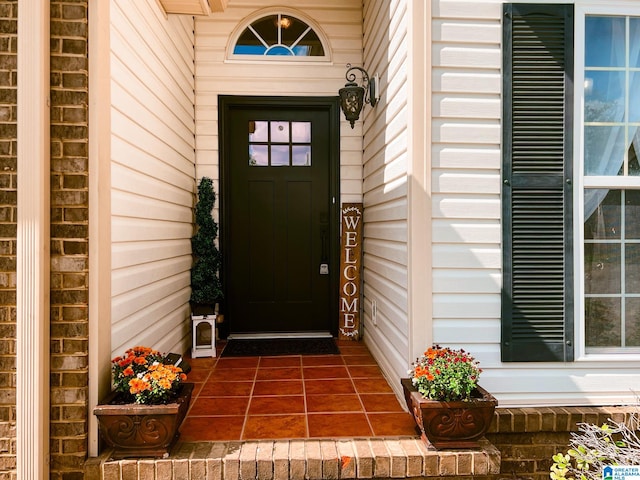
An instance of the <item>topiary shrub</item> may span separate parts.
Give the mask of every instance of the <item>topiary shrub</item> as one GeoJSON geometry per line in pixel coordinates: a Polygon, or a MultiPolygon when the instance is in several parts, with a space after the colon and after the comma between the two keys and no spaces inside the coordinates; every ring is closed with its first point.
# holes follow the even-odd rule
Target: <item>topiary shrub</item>
{"type": "Polygon", "coordinates": [[[212,307],[224,297],[218,275],[221,262],[221,256],[215,242],[218,234],[218,226],[212,216],[212,212],[216,197],[211,178],[203,177],[198,186],[198,198],[195,208],[195,220],[197,229],[191,240],[194,263],[191,270],[191,287],[192,291],[190,300],[192,304],[208,305],[212,307]]]}

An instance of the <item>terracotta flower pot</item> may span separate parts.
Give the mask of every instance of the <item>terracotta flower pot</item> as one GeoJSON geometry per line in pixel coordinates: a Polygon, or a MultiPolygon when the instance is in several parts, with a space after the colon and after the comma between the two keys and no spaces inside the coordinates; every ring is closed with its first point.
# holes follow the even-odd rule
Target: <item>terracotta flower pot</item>
{"type": "Polygon", "coordinates": [[[182,384],[175,401],[167,404],[151,405],[130,403],[121,405],[117,403],[118,392],[113,392],[94,408],[94,413],[98,418],[100,435],[106,445],[114,448],[112,458],[117,459],[132,457],[151,457],[164,458],[168,457],[171,449],[179,437],[179,428],[186,415],[194,386],[191,382],[182,384]]]}
{"type": "Polygon", "coordinates": [[[478,386],[473,398],[468,401],[453,401],[447,402],[427,399],[422,396],[413,385],[409,378],[401,380],[407,405],[422,433],[422,438],[437,449],[479,448],[478,440],[484,436],[493,421],[495,408],[498,402],[489,392],[478,386]]]}

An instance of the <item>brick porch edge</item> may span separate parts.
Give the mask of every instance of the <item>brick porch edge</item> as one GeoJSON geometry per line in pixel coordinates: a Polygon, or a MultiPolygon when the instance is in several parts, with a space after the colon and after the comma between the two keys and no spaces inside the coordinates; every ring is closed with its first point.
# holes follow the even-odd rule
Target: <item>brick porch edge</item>
{"type": "Polygon", "coordinates": [[[498,474],[500,469],[500,452],[486,440],[482,440],[482,448],[477,450],[437,451],[431,450],[418,438],[374,438],[331,440],[292,440],[183,443],[174,451],[169,459],[155,459],[109,460],[109,451],[100,457],[88,459],[85,465],[85,480],[180,480],[184,479],[221,480],[295,480],[377,478],[398,478],[442,476],[456,477],[498,474]]]}
{"type": "Polygon", "coordinates": [[[553,454],[566,449],[571,432],[577,431],[580,423],[602,424],[608,421],[627,422],[640,411],[638,405],[624,406],[596,407],[592,406],[576,407],[497,408],[494,420],[481,449],[473,451],[430,451],[418,437],[341,439],[337,440],[294,440],[186,443],[175,449],[170,458],[110,461],[108,452],[97,458],[89,458],[85,464],[85,480],[255,480],[307,480],[349,478],[368,478],[446,477],[484,479],[524,477],[534,480],[549,479],[549,468],[553,454]]]}

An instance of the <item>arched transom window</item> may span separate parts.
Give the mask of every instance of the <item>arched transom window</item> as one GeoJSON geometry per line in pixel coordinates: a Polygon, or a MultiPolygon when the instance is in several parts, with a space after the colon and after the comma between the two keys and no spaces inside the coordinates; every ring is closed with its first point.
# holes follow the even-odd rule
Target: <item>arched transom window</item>
{"type": "Polygon", "coordinates": [[[233,56],[285,56],[308,57],[326,57],[324,46],[317,32],[307,23],[292,15],[283,13],[276,13],[263,16],[252,22],[245,28],[239,36],[233,48],[233,56]]]}

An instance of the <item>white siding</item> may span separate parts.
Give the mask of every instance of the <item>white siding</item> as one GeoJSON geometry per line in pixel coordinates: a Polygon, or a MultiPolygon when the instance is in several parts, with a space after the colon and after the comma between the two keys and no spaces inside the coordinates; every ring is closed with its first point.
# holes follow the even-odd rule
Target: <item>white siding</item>
{"type": "Polygon", "coordinates": [[[186,16],[164,16],[155,0],[113,0],[111,22],[111,111],[112,121],[111,162],[112,242],[112,313],[111,346],[113,355],[120,354],[128,347],[141,344],[154,347],[162,351],[186,351],[190,341],[189,307],[193,192],[195,186],[194,87],[193,18],[186,16]]]}
{"type": "Polygon", "coordinates": [[[492,366],[484,362],[483,351],[499,349],[500,333],[501,244],[500,215],[500,186],[501,46],[501,4],[494,2],[464,2],[436,1],[433,6],[432,37],[433,70],[432,177],[433,207],[433,336],[436,343],[463,346],[477,356],[485,369],[485,379],[491,374],[487,372],[492,366]]]}
{"type": "MultiPolygon", "coordinates": [[[[327,37],[330,61],[306,61],[302,58],[285,62],[272,57],[264,60],[227,60],[230,38],[240,25],[244,26],[248,17],[271,4],[251,0],[240,0],[229,3],[225,13],[218,13],[206,18],[200,17],[196,18],[196,89],[197,177],[208,176],[214,179],[216,192],[219,175],[218,142],[218,95],[300,96],[337,96],[338,89],[345,84],[346,64],[362,65],[362,9],[360,0],[303,0],[295,2],[295,9],[287,8],[287,12],[298,13],[300,18],[316,26],[327,37]]],[[[352,130],[341,114],[340,175],[341,202],[360,202],[362,198],[362,141],[361,121],[352,130]]]]}
{"type": "Polygon", "coordinates": [[[504,363],[500,362],[501,255],[500,140],[501,122],[501,27],[502,1],[486,1],[434,0],[433,5],[433,47],[432,136],[433,248],[433,338],[436,343],[465,348],[474,354],[484,369],[482,384],[496,395],[502,405],[545,405],[605,404],[631,402],[640,387],[637,361],[586,361],[570,363],[504,363]]]}
{"type": "Polygon", "coordinates": [[[367,105],[365,115],[363,188],[364,200],[364,338],[394,386],[399,383],[394,380],[406,375],[409,353],[408,244],[408,136],[407,35],[408,26],[407,2],[403,0],[374,0],[364,2],[364,63],[370,75],[380,74],[381,101],[373,110],[367,105]],[[377,312],[375,325],[371,316],[371,302],[376,301],[377,312]]]}

